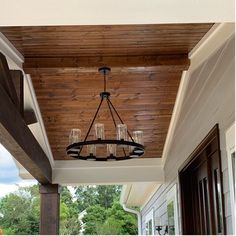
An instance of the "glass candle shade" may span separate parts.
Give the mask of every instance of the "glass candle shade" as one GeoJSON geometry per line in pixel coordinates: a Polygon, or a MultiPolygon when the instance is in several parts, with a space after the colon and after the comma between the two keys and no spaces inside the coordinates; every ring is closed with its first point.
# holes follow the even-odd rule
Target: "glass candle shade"
{"type": "Polygon", "coordinates": [[[87,145],[87,155],[90,156],[96,156],[96,145],[87,145]]]}
{"type": "Polygon", "coordinates": [[[117,139],[120,140],[127,140],[127,125],[125,124],[118,124],[117,127],[117,139]]]}
{"type": "Polygon", "coordinates": [[[81,130],[79,129],[71,129],[71,131],[69,137],[69,144],[71,144],[76,143],[81,141],[81,130]]]}
{"type": "Polygon", "coordinates": [[[138,143],[142,145],[144,145],[143,138],[143,131],[134,131],[133,134],[133,136],[132,136],[134,140],[134,142],[138,143]]]}
{"type": "MultiPolygon", "coordinates": [[[[129,153],[132,153],[134,149],[134,146],[129,146],[129,153]]],[[[134,141],[129,137],[129,141],[132,142],[134,141]]],[[[132,136],[132,138],[133,138],[133,137],[132,136]]]]}
{"type": "Polygon", "coordinates": [[[110,156],[116,156],[116,144],[107,144],[107,154],[108,158],[110,156]]]}
{"type": "Polygon", "coordinates": [[[95,126],[95,138],[98,139],[104,139],[105,138],[104,131],[104,124],[100,123],[96,123],[95,126]]]}
{"type": "MultiPolygon", "coordinates": [[[[129,146],[129,155],[131,158],[137,158],[138,157],[138,154],[135,153],[135,147],[134,146],[129,146]]],[[[135,143],[135,141],[134,138],[132,136],[133,140],[130,137],[129,140],[130,142],[133,142],[133,140],[134,140],[135,143]]]]}

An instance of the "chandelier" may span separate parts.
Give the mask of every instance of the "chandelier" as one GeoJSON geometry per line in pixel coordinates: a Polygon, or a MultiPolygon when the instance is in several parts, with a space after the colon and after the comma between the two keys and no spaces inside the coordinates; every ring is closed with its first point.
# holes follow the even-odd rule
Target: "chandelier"
{"type": "Polygon", "coordinates": [[[108,67],[103,67],[98,70],[101,75],[102,73],[104,80],[104,91],[100,93],[100,102],[93,118],[83,141],[81,139],[81,129],[72,129],[69,136],[69,145],[66,149],[67,155],[74,158],[82,160],[107,161],[124,160],[140,157],[144,154],[143,133],[142,131],[132,131],[132,136],[126,126],[112,103],[110,99],[110,93],[106,91],[106,76],[110,73],[111,69],[108,67]],[[100,123],[94,123],[100,110],[101,106],[103,102],[106,102],[108,110],[114,125],[115,132],[117,137],[114,139],[106,139],[105,137],[104,124],[100,123]],[[94,125],[94,140],[88,140],[91,130],[94,125]],[[97,149],[103,147],[103,155],[96,155],[97,149]],[[86,147],[86,154],[82,154],[82,150],[86,147]]]}

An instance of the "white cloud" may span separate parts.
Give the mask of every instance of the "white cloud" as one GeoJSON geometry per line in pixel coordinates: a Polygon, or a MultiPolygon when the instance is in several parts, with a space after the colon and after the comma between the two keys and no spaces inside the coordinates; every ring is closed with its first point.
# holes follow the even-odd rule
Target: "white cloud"
{"type": "Polygon", "coordinates": [[[8,163],[8,159],[11,158],[11,155],[4,146],[0,143],[0,165],[3,164],[4,164],[8,163]]]}
{"type": "Polygon", "coordinates": [[[38,183],[37,182],[36,180],[20,180],[20,181],[14,184],[4,184],[0,183],[0,198],[4,197],[5,196],[10,193],[17,191],[19,187],[31,186],[38,183]]]}
{"type": "Polygon", "coordinates": [[[9,184],[11,185],[5,184],[0,184],[0,198],[1,198],[10,193],[16,191],[18,187],[16,186],[18,185],[9,184]]]}
{"type": "Polygon", "coordinates": [[[18,170],[11,154],[0,144],[0,183],[7,184],[9,184],[17,182],[20,180],[18,172],[18,170]]]}
{"type": "Polygon", "coordinates": [[[19,172],[13,159],[13,158],[9,152],[0,144],[0,198],[8,194],[17,190],[19,185],[20,186],[27,186],[32,185],[37,183],[37,181],[35,180],[22,180],[19,176],[19,172]]]}

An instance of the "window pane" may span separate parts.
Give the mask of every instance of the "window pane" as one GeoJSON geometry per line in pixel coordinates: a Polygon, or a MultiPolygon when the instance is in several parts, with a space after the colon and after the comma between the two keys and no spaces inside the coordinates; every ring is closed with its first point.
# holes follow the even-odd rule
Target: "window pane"
{"type": "Polygon", "coordinates": [[[149,235],[152,235],[152,220],[150,220],[149,223],[149,235]]]}
{"type": "Polygon", "coordinates": [[[223,227],[223,215],[221,201],[222,203],[221,195],[221,191],[220,180],[219,171],[220,170],[216,169],[214,171],[214,179],[216,198],[216,205],[217,213],[216,211],[217,217],[217,230],[218,234],[221,233],[222,233],[223,227]]]}
{"type": "Polygon", "coordinates": [[[146,235],[150,234],[149,233],[148,226],[148,221],[145,226],[146,235]]]}

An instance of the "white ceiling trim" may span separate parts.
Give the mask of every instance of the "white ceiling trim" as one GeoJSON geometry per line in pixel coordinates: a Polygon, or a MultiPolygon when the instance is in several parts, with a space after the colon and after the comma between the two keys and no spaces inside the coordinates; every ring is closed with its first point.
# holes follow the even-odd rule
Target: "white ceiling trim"
{"type": "Polygon", "coordinates": [[[164,165],[168,155],[168,151],[169,151],[173,140],[174,132],[176,128],[177,123],[179,119],[180,113],[185,96],[185,94],[187,90],[189,79],[188,80],[189,75],[188,75],[187,71],[183,71],[176,99],[172,115],[165,142],[162,154],[162,161],[164,165]]]}
{"type": "Polygon", "coordinates": [[[59,0],[43,0],[39,1],[25,0],[11,0],[1,0],[0,17],[0,25],[5,26],[31,26],[54,25],[104,25],[127,24],[143,24],[178,23],[195,23],[218,22],[234,22],[234,0],[228,0],[226,5],[225,0],[207,0],[203,1],[189,0],[133,0],[125,1],[125,4],[117,0],[59,0]]]}
{"type": "Polygon", "coordinates": [[[209,57],[225,43],[235,32],[235,24],[233,23],[222,23],[220,24],[215,24],[204,36],[198,43],[191,51],[189,54],[189,58],[191,61],[191,66],[190,68],[192,72],[194,70],[199,66],[209,57]]]}
{"type": "Polygon", "coordinates": [[[0,51],[5,55],[10,69],[17,69],[22,70],[22,65],[24,61],[24,57],[23,56],[12,44],[0,31],[0,51]]]}
{"type": "Polygon", "coordinates": [[[77,160],[65,161],[54,161],[55,165],[53,169],[53,183],[58,183],[64,185],[75,185],[102,184],[124,184],[136,182],[152,182],[163,183],[164,179],[164,173],[162,164],[160,159],[146,158],[142,158],[144,159],[139,159],[114,162],[98,162],[77,160]]]}
{"type": "Polygon", "coordinates": [[[38,103],[35,92],[33,86],[32,82],[31,77],[29,74],[25,74],[24,78],[24,82],[25,82],[28,88],[28,101],[30,98],[30,101],[35,112],[35,113],[38,123],[36,124],[29,125],[29,127],[42,148],[49,159],[52,169],[54,165],[54,160],[50,145],[48,139],[46,132],[46,131],[42,117],[38,103]]]}

